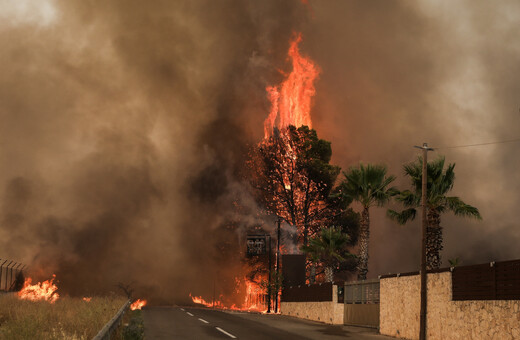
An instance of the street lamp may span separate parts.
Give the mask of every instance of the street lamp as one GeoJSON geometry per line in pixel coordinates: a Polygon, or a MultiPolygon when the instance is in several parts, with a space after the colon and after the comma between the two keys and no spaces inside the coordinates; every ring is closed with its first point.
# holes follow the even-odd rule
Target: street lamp
{"type": "Polygon", "coordinates": [[[275,279],[276,284],[276,288],[275,309],[275,313],[279,312],[278,311],[278,300],[279,300],[278,296],[279,292],[278,281],[280,276],[279,273],[280,244],[281,234],[281,226],[282,218],[278,216],[277,223],[277,244],[276,265],[276,281],[275,279]]]}

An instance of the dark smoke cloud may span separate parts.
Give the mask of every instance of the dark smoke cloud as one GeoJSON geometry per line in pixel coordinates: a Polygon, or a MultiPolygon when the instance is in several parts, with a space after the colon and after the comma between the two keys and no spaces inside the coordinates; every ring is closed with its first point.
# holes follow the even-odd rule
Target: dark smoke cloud
{"type": "MultiPolygon", "coordinates": [[[[0,164],[0,255],[31,264],[34,272],[43,278],[56,271],[64,292],[77,295],[115,290],[117,282],[133,283],[142,295],[182,301],[190,291],[205,295],[213,291],[212,281],[222,282],[219,290],[228,289],[241,264],[244,228],[267,222],[257,219],[254,202],[245,192],[240,173],[250,145],[262,139],[263,123],[269,109],[264,88],[283,79],[278,69],[287,70],[286,51],[293,31],[303,31],[302,51],[313,58],[322,69],[312,118],[320,137],[333,141],[334,161],[345,168],[359,161],[386,163],[404,187],[401,165],[415,157],[414,145],[427,141],[434,146],[467,144],[518,137],[518,47],[515,21],[520,10],[512,1],[493,8],[482,2],[397,4],[384,1],[310,1],[311,12],[298,1],[156,1],[152,4],[136,1],[112,1],[108,2],[28,1],[2,2],[0,89],[0,164]],[[237,200],[245,207],[238,213],[233,205],[237,200]]],[[[448,217],[442,221],[446,229],[445,259],[458,256],[465,262],[518,257],[516,244],[520,238],[512,212],[520,200],[516,144],[438,151],[457,164],[455,193],[482,210],[483,223],[448,217]]],[[[383,209],[374,210],[370,275],[418,268],[418,222],[400,228],[385,218],[383,209]]]]}
{"type": "Polygon", "coordinates": [[[3,192],[1,242],[4,256],[29,263],[42,278],[56,271],[63,292],[78,295],[114,290],[117,282],[132,283],[144,294],[152,297],[187,298],[189,291],[214,290],[208,283],[214,279],[232,280],[242,265],[238,248],[243,242],[243,227],[226,228],[230,223],[259,224],[253,202],[243,191],[239,176],[249,146],[261,138],[263,116],[267,109],[264,89],[267,83],[279,81],[278,69],[284,67],[287,42],[293,31],[299,28],[304,11],[297,2],[163,1],[148,5],[138,1],[115,1],[103,4],[88,2],[49,1],[36,4],[27,1],[27,5],[2,4],[11,17],[0,28],[4,66],[0,70],[1,157],[3,168],[0,178],[3,192]],[[232,205],[237,199],[246,204],[247,218],[236,216],[232,205]]]}

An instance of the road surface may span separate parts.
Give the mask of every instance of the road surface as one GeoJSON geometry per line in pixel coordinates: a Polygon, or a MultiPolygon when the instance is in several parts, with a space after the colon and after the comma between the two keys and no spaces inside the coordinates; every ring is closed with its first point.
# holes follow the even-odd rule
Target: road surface
{"type": "Polygon", "coordinates": [[[311,340],[315,339],[326,340],[350,339],[355,340],[380,340],[393,338],[378,335],[376,330],[357,327],[335,326],[278,315],[265,315],[261,314],[214,310],[202,308],[184,307],[145,307],[143,312],[146,340],[157,339],[227,339],[270,340],[274,339],[293,340],[311,340]]]}

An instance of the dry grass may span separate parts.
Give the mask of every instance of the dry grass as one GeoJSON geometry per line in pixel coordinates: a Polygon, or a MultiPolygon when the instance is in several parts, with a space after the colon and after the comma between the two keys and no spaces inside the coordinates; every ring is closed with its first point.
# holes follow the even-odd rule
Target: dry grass
{"type": "Polygon", "coordinates": [[[62,339],[73,339],[77,340],[92,339],[101,329],[117,312],[125,302],[125,298],[117,296],[111,297],[93,297],[90,302],[86,302],[79,298],[60,297],[54,304],[42,301],[35,302],[18,299],[15,294],[2,294],[0,298],[0,339],[10,340],[29,339],[53,340],[62,339]]]}

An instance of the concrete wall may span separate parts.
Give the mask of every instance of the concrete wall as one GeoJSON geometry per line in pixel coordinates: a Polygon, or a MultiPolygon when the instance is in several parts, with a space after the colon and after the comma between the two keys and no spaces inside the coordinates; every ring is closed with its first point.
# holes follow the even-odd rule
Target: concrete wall
{"type": "Polygon", "coordinates": [[[337,286],[333,286],[333,301],[323,302],[281,302],[280,309],[281,314],[331,324],[343,324],[344,320],[344,303],[337,303],[337,286]]]}
{"type": "MultiPolygon", "coordinates": [[[[494,340],[520,339],[520,300],[497,301],[452,301],[451,272],[428,274],[428,297],[427,336],[428,340],[447,339],[475,340],[479,339],[494,340]]],[[[402,277],[384,278],[380,279],[380,334],[409,339],[418,339],[419,331],[420,289],[420,275],[402,277]]]]}

